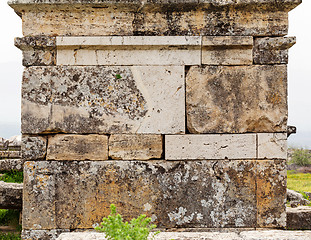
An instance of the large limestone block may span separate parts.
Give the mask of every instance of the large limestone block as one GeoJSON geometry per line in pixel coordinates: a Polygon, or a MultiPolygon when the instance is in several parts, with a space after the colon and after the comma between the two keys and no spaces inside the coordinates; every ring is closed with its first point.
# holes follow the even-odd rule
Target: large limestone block
{"type": "Polygon", "coordinates": [[[47,137],[41,136],[33,136],[23,135],[22,138],[21,152],[23,161],[24,160],[33,160],[44,159],[46,155],[47,147],[47,137]]]}
{"type": "Polygon", "coordinates": [[[145,2],[141,1],[95,1],[94,3],[82,1],[68,1],[60,3],[60,1],[39,1],[21,1],[13,1],[9,3],[23,19],[23,33],[25,36],[36,35],[52,35],[73,36],[102,35],[106,36],[127,35],[164,35],[168,36],[187,35],[215,35],[260,36],[282,36],[287,34],[288,28],[288,11],[302,2],[299,0],[288,0],[281,3],[270,0],[246,1],[224,1],[220,0],[184,1],[149,1],[145,2]]]}
{"type": "Polygon", "coordinates": [[[253,38],[248,36],[249,37],[235,36],[203,36],[202,41],[202,64],[213,65],[252,65],[253,61],[253,55],[252,51],[253,47],[253,38]]]}
{"type": "Polygon", "coordinates": [[[256,190],[257,196],[257,223],[259,228],[286,228],[286,211],[285,207],[286,201],[286,178],[287,174],[286,169],[286,160],[262,160],[257,162],[257,186],[256,190]]]}
{"type": "Polygon", "coordinates": [[[162,142],[163,137],[161,135],[157,135],[125,134],[114,134],[109,137],[109,156],[111,159],[126,160],[141,160],[156,159],[160,159],[162,155],[163,151],[163,140],[162,142]]]}
{"type": "Polygon", "coordinates": [[[258,158],[275,159],[287,159],[287,133],[258,133],[258,158]]]}
{"type": "Polygon", "coordinates": [[[77,135],[57,134],[57,135],[49,137],[48,140],[47,154],[46,159],[49,160],[108,160],[108,136],[104,135],[93,134],[89,135],[77,135]]]}
{"type": "Polygon", "coordinates": [[[31,133],[61,132],[78,133],[103,133],[107,134],[118,133],[136,133],[173,134],[185,132],[185,115],[184,66],[162,66],[112,67],[78,67],[58,66],[56,67],[30,67],[25,70],[22,85],[22,133],[31,133]]]}
{"type": "Polygon", "coordinates": [[[311,207],[309,206],[300,206],[296,208],[286,208],[287,218],[287,223],[286,228],[289,230],[299,230],[297,229],[306,230],[311,230],[311,207]]]}
{"type": "Polygon", "coordinates": [[[22,159],[1,159],[0,162],[0,171],[9,171],[13,170],[17,171],[21,171],[23,170],[23,166],[24,162],[22,159]]]}
{"type": "Polygon", "coordinates": [[[119,65],[125,66],[150,65],[201,65],[201,37],[197,36],[113,36],[104,36],[100,37],[57,37],[57,65],[108,65],[112,66],[119,65]]]}
{"type": "Polygon", "coordinates": [[[165,159],[169,160],[206,159],[252,159],[256,158],[256,134],[228,134],[224,135],[218,134],[198,135],[193,134],[185,135],[165,135],[165,159]]]}
{"type": "Polygon", "coordinates": [[[24,240],[56,240],[60,234],[67,232],[70,232],[70,229],[54,229],[50,230],[23,230],[21,233],[21,238],[24,240]]]}
{"type": "Polygon", "coordinates": [[[254,64],[287,64],[288,62],[288,49],[293,46],[296,42],[296,38],[294,37],[266,37],[264,38],[255,38],[254,43],[253,55],[254,57],[254,64]]]}
{"type": "Polygon", "coordinates": [[[286,132],[287,128],[287,67],[282,65],[270,66],[267,65],[263,66],[255,65],[257,66],[206,66],[202,67],[196,66],[190,67],[186,77],[186,103],[187,127],[190,133],[234,133],[257,132],[286,132]]]}
{"type": "Polygon", "coordinates": [[[170,228],[175,227],[180,228],[205,227],[209,228],[228,227],[255,227],[257,222],[256,215],[256,165],[255,161],[241,161],[235,160],[211,161],[114,161],[35,161],[25,163],[25,169],[23,215],[23,229],[82,229],[93,228],[93,224],[101,222],[103,217],[110,213],[109,207],[113,202],[126,221],[143,213],[150,217],[161,228],[170,228]]]}

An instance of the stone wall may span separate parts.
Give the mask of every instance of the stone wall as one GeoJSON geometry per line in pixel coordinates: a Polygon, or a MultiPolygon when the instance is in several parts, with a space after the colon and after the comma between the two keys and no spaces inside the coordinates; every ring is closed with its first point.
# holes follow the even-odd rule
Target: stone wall
{"type": "Polygon", "coordinates": [[[22,120],[24,172],[23,227],[23,239],[53,239],[61,232],[90,229],[109,213],[109,205],[114,203],[126,220],[145,212],[162,229],[178,230],[225,228],[284,228],[286,224],[285,202],[286,198],[287,110],[287,74],[288,50],[295,42],[295,37],[285,37],[288,27],[287,12],[299,4],[300,0],[273,1],[269,0],[222,1],[218,0],[196,1],[124,1],[14,0],[9,3],[22,18],[24,37],[15,39],[15,45],[23,51],[23,64],[25,68],[22,85],[22,120]]]}

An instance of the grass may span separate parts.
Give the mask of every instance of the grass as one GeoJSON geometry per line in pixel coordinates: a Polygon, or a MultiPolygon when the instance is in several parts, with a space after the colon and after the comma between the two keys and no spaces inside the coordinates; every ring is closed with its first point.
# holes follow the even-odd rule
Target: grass
{"type": "Polygon", "coordinates": [[[311,174],[309,173],[298,173],[294,170],[288,170],[287,173],[287,188],[294,190],[298,192],[311,192],[311,174]]]}
{"type": "Polygon", "coordinates": [[[0,173],[4,174],[4,175],[0,177],[0,181],[8,182],[13,183],[22,183],[23,181],[23,172],[15,171],[17,170],[14,170],[10,171],[3,171],[0,173]]]}

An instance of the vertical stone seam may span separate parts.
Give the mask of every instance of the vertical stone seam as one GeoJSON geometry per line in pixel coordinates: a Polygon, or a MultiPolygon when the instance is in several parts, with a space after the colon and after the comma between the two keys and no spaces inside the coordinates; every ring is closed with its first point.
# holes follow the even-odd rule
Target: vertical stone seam
{"type": "Polygon", "coordinates": [[[43,158],[44,161],[46,161],[48,149],[48,145],[49,135],[46,135],[46,149],[45,154],[43,158]]]}
{"type": "Polygon", "coordinates": [[[256,160],[255,163],[256,168],[255,171],[255,190],[256,206],[256,222],[255,229],[256,231],[259,227],[259,225],[258,216],[259,216],[258,211],[258,190],[257,192],[258,186],[258,160],[256,160]]]}
{"type": "Polygon", "coordinates": [[[167,135],[163,134],[161,135],[162,141],[162,151],[161,158],[164,160],[166,160],[165,155],[165,136],[167,135]]]}

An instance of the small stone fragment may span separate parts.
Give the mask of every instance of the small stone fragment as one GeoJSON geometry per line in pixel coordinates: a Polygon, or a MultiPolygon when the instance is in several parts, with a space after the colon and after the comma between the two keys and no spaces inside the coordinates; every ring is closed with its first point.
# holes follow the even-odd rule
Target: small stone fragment
{"type": "Polygon", "coordinates": [[[48,141],[47,154],[46,160],[108,160],[108,136],[104,135],[93,134],[89,135],[73,135],[57,134],[57,135],[49,137],[48,141]]]}
{"type": "Polygon", "coordinates": [[[296,208],[286,208],[287,218],[287,224],[286,228],[289,230],[311,230],[311,207],[309,206],[300,206],[296,208]]]}
{"type": "Polygon", "coordinates": [[[109,137],[109,156],[111,159],[124,160],[141,160],[156,159],[160,159],[162,155],[163,148],[162,135],[152,135],[130,134],[126,135],[122,134],[114,134],[109,137]]]}

